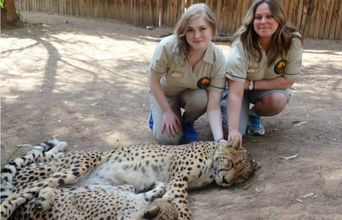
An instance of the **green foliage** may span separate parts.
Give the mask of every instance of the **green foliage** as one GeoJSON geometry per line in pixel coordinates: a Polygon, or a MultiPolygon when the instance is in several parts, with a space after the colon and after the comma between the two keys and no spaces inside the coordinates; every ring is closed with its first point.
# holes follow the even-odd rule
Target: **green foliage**
{"type": "Polygon", "coordinates": [[[0,8],[3,9],[5,8],[5,0],[0,0],[0,8]]]}

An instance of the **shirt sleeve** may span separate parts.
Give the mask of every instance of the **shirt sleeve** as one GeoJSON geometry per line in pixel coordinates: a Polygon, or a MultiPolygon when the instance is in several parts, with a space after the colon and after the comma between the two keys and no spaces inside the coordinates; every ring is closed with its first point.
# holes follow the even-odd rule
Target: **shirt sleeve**
{"type": "Polygon", "coordinates": [[[243,81],[245,80],[247,76],[247,72],[249,64],[248,65],[249,62],[246,54],[240,41],[234,43],[228,54],[227,59],[226,77],[229,79],[236,81],[243,81]]]}
{"type": "Polygon", "coordinates": [[[211,80],[209,90],[218,90],[216,91],[221,92],[224,90],[225,86],[226,79],[225,78],[226,62],[225,57],[221,49],[215,46],[215,50],[214,51],[215,55],[215,59],[214,66],[213,76],[211,80]]]}
{"type": "Polygon", "coordinates": [[[300,68],[302,61],[302,57],[303,47],[301,42],[299,38],[296,37],[292,39],[292,43],[288,53],[288,57],[287,62],[283,76],[284,78],[289,79],[296,79],[296,77],[300,72],[300,68]]]}
{"type": "Polygon", "coordinates": [[[169,39],[164,38],[163,40],[159,42],[154,50],[150,64],[149,69],[152,73],[159,74],[164,74],[167,72],[168,64],[168,59],[166,45],[166,41],[169,39]]]}

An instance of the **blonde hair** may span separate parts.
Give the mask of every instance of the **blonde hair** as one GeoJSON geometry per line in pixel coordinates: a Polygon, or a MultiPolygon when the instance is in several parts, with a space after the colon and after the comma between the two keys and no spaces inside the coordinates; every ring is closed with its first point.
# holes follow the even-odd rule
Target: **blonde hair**
{"type": "Polygon", "coordinates": [[[255,14],[258,6],[263,3],[267,3],[274,18],[279,25],[275,33],[273,34],[270,48],[267,54],[268,60],[268,67],[280,56],[284,57],[288,52],[290,48],[292,42],[292,38],[297,37],[303,40],[297,33],[300,31],[292,25],[287,23],[283,9],[281,5],[278,0],[255,0],[248,10],[246,15],[243,21],[243,26],[238,29],[233,36],[233,40],[240,39],[241,42],[251,58],[254,60],[260,61],[261,57],[261,50],[258,43],[259,35],[255,32],[253,24],[255,14]]]}
{"type": "Polygon", "coordinates": [[[196,17],[203,17],[209,24],[211,28],[213,34],[213,38],[216,34],[217,28],[217,23],[216,18],[213,12],[212,11],[206,4],[202,3],[198,3],[190,6],[183,14],[180,19],[177,23],[175,27],[174,33],[177,39],[177,43],[175,53],[176,57],[181,60],[185,59],[188,55],[189,54],[190,46],[186,40],[186,32],[189,24],[192,19],[196,17]]]}

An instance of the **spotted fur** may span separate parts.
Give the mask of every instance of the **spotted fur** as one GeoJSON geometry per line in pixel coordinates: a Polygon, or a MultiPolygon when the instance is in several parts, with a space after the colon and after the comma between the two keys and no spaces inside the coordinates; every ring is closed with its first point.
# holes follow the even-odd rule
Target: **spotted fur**
{"type": "MultiPolygon", "coordinates": [[[[18,183],[13,183],[13,179],[21,168],[37,162],[46,162],[58,156],[58,153],[64,151],[67,144],[66,142],[62,142],[53,137],[53,139],[43,142],[38,145],[34,146],[30,151],[23,156],[18,158],[7,164],[4,167],[1,171],[1,197],[0,204],[12,193],[13,189],[13,184],[18,186],[18,183]]],[[[30,182],[24,178],[25,182],[30,182]]],[[[30,175],[25,175],[28,176],[30,175]]]]}
{"type": "MultiPolygon", "coordinates": [[[[9,219],[22,220],[30,219],[39,220],[43,220],[47,219],[54,220],[68,220],[72,219],[93,220],[109,219],[136,220],[148,219],[161,220],[177,220],[177,213],[175,208],[172,204],[170,200],[164,199],[154,199],[162,196],[165,192],[165,184],[160,182],[152,189],[143,193],[135,193],[134,187],[129,185],[124,186],[96,185],[67,188],[56,188],[46,187],[41,189],[39,194],[27,200],[21,199],[19,195],[15,195],[11,202],[15,202],[18,207],[9,219]]],[[[27,199],[26,195],[21,195],[27,199]]],[[[2,217],[7,218],[7,216],[2,217]]]]}
{"type": "MultiPolygon", "coordinates": [[[[225,186],[230,186],[235,183],[243,182],[254,172],[256,165],[245,148],[239,146],[238,141],[234,141],[228,144],[222,144],[214,142],[198,142],[185,145],[170,146],[164,145],[138,145],[119,147],[107,152],[87,152],[81,151],[64,153],[46,166],[43,164],[37,173],[31,173],[36,179],[40,179],[40,183],[34,182],[28,184],[30,191],[19,191],[24,194],[33,194],[49,187],[54,188],[64,186],[82,187],[92,185],[123,185],[128,184],[133,186],[139,192],[151,187],[156,182],[162,182],[166,184],[166,192],[162,198],[171,200],[177,209],[178,219],[191,219],[191,212],[188,200],[188,189],[203,187],[215,181],[218,185],[225,186]]],[[[14,204],[8,204],[5,210],[9,214],[16,208],[14,204]]],[[[26,170],[32,171],[29,165],[26,170]]]]}

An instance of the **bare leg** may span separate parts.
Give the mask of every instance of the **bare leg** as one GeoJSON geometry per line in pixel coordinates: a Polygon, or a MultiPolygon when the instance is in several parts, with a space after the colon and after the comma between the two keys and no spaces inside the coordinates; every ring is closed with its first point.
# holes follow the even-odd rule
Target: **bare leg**
{"type": "Polygon", "coordinates": [[[278,114],[286,107],[288,100],[287,96],[281,93],[272,93],[262,97],[258,102],[256,102],[254,107],[253,108],[253,109],[257,115],[261,116],[273,116],[278,114]]]}

